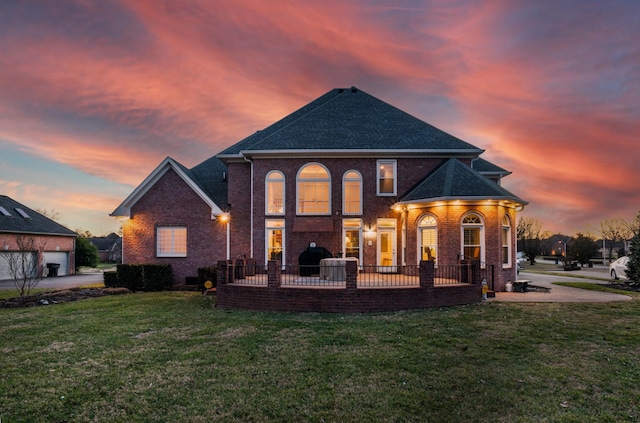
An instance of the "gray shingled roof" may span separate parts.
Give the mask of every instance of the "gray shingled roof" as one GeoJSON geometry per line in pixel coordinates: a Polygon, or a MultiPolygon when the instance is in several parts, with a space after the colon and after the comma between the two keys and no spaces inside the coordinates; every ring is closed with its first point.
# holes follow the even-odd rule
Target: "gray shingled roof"
{"type": "Polygon", "coordinates": [[[24,234],[49,235],[78,236],[75,232],[14,200],[9,197],[4,195],[0,195],[0,206],[10,215],[7,216],[0,210],[0,232],[5,233],[19,233],[24,234]],[[28,217],[23,217],[17,209],[21,209],[28,217]]]}
{"type": "Polygon", "coordinates": [[[496,174],[504,176],[511,174],[511,172],[506,170],[505,169],[494,164],[484,159],[479,157],[472,161],[472,168],[480,173],[485,174],[496,174]]]}
{"type": "Polygon", "coordinates": [[[508,200],[523,204],[529,204],[487,178],[486,178],[457,159],[453,158],[446,161],[406,194],[400,201],[404,203],[412,202],[446,200],[459,199],[459,200],[472,199],[508,200]]]}
{"type": "Polygon", "coordinates": [[[203,191],[222,209],[224,210],[228,204],[227,199],[227,179],[226,181],[227,168],[226,164],[214,156],[197,165],[186,172],[193,181],[198,184],[203,191]]]}
{"type": "Polygon", "coordinates": [[[462,153],[480,154],[482,150],[396,108],[356,88],[346,89],[334,89],[293,113],[263,130],[259,131],[221,152],[219,156],[237,155],[241,152],[289,150],[399,150],[458,151],[462,153]]]}

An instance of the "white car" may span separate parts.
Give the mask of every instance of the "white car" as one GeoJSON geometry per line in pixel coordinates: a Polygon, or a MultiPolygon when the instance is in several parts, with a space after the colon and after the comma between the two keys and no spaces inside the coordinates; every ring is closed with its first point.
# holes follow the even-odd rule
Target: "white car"
{"type": "Polygon", "coordinates": [[[621,278],[628,279],[626,274],[629,257],[628,256],[624,256],[619,258],[614,262],[609,265],[609,273],[612,279],[616,279],[621,278]]]}

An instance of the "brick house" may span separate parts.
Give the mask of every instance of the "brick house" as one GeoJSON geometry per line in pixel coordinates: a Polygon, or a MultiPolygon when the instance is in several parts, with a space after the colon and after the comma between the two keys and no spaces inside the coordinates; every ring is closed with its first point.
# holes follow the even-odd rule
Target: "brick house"
{"type": "Polygon", "coordinates": [[[8,258],[12,254],[27,254],[26,251],[20,249],[18,241],[20,237],[26,240],[33,240],[33,246],[38,250],[29,252],[33,256],[30,260],[36,273],[42,276],[46,276],[49,269],[46,265],[53,266],[58,265],[56,269],[58,276],[75,275],[75,249],[77,234],[73,231],[11,198],[0,194],[0,280],[12,279],[8,258]]]}
{"type": "Polygon", "coordinates": [[[240,141],[189,170],[168,156],[110,215],[123,219],[123,263],[171,263],[178,285],[197,273],[197,269],[230,258],[249,257],[266,266],[268,260],[280,260],[283,266],[297,264],[299,256],[312,242],[338,256],[357,257],[359,265],[374,265],[396,270],[418,266],[420,260],[434,260],[436,265],[472,260],[495,269],[493,289],[502,290],[507,280],[516,280],[515,239],[516,214],[528,203],[501,187],[500,180],[509,172],[481,158],[483,150],[438,129],[352,86],[348,89],[334,89],[270,126],[240,141]]]}

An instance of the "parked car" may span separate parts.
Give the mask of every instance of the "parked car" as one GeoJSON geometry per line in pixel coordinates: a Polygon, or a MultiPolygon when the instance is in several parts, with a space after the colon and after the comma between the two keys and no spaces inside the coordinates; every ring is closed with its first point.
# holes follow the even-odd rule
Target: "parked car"
{"type": "Polygon", "coordinates": [[[526,256],[524,252],[523,251],[519,251],[518,253],[517,251],[517,273],[519,273],[519,271],[524,270],[524,266],[523,266],[526,261],[526,256]]]}
{"type": "Polygon", "coordinates": [[[626,273],[628,264],[629,256],[624,256],[619,258],[614,262],[609,265],[609,272],[613,280],[620,278],[628,279],[626,273]]]}

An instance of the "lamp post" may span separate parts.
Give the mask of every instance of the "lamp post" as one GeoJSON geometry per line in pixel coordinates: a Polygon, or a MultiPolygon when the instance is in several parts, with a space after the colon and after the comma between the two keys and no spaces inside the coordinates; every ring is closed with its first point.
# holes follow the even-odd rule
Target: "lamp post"
{"type": "Polygon", "coordinates": [[[219,219],[221,223],[225,224],[226,228],[226,259],[229,260],[230,258],[230,216],[229,212],[226,212],[219,215],[219,219]]]}

